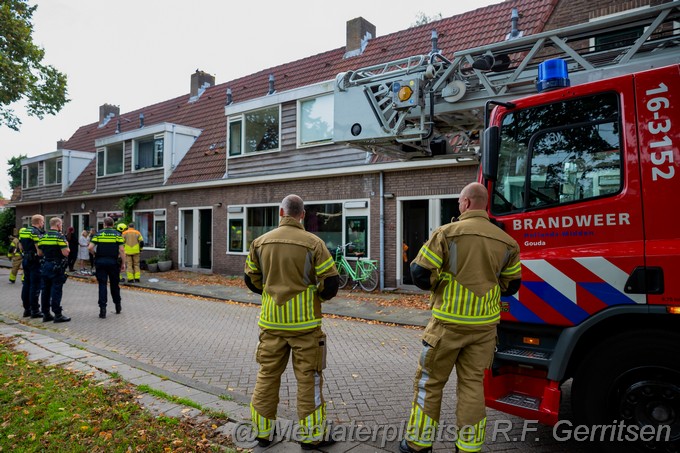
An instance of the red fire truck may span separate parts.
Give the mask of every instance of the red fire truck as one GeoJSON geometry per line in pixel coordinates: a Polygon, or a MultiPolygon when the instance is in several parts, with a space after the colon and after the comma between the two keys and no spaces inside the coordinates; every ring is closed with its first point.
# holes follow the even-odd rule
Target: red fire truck
{"type": "Polygon", "coordinates": [[[560,414],[563,389],[570,384],[574,422],[589,425],[617,425],[659,431],[668,442],[641,442],[632,447],[644,451],[680,451],[680,204],[675,197],[680,196],[680,51],[677,26],[679,1],[590,24],[585,24],[461,52],[449,61],[433,45],[433,53],[338,75],[335,93],[335,140],[401,159],[428,158],[468,159],[481,152],[480,180],[490,189],[489,215],[521,244],[522,287],[515,296],[502,299],[502,318],[495,361],[485,380],[487,406],[552,426],[572,414],[560,414]],[[642,26],[642,35],[612,47],[594,48],[592,36],[612,30],[625,30],[642,26]],[[471,131],[483,129],[481,148],[475,148],[471,131]],[[519,96],[537,88],[540,94],[519,96]]]}

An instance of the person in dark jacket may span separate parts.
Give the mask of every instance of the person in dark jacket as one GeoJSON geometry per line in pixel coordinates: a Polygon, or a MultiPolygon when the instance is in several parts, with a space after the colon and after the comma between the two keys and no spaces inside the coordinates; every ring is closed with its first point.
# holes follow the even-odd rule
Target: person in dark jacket
{"type": "Polygon", "coordinates": [[[68,268],[69,272],[74,272],[74,267],[77,259],[78,253],[78,236],[75,232],[74,227],[70,226],[67,230],[66,236],[66,240],[68,244],[70,252],[68,258],[68,268]]]}
{"type": "Polygon", "coordinates": [[[40,310],[40,303],[39,298],[41,282],[40,277],[40,262],[37,247],[40,238],[44,233],[44,217],[39,214],[34,214],[31,219],[31,226],[22,228],[19,234],[19,246],[22,252],[23,256],[22,266],[24,270],[24,277],[21,296],[24,310],[23,317],[42,318],[43,314],[40,310]]]}
{"type": "Polygon", "coordinates": [[[88,247],[91,253],[95,253],[95,273],[99,287],[99,294],[98,303],[100,310],[99,317],[103,319],[106,318],[107,299],[107,280],[110,284],[110,288],[111,296],[115,306],[116,314],[121,313],[121,299],[119,283],[120,281],[120,274],[125,268],[125,263],[124,240],[120,232],[114,228],[114,220],[110,217],[104,217],[104,228],[95,234],[92,238],[88,247]]]}
{"type": "Polygon", "coordinates": [[[66,280],[65,270],[68,264],[69,247],[65,237],[62,233],[62,220],[57,217],[50,218],[49,229],[40,239],[38,245],[38,255],[42,258],[41,271],[41,301],[43,317],[43,322],[53,321],[57,323],[67,322],[72,319],[64,315],[61,304],[63,285],[66,280]],[[49,313],[51,309],[55,316],[49,313]]]}

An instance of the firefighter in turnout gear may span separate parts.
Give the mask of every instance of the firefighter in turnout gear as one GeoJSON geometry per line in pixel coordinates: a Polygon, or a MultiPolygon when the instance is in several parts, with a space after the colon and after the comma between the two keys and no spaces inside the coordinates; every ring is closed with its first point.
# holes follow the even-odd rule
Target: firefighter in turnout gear
{"type": "Polygon", "coordinates": [[[130,222],[127,229],[123,233],[124,243],[124,247],[126,259],[127,278],[128,282],[140,282],[141,273],[140,264],[140,254],[144,246],[144,241],[140,232],[136,230],[134,222],[130,222]]]}
{"type": "Polygon", "coordinates": [[[22,265],[23,257],[20,249],[19,242],[19,238],[13,235],[10,236],[11,241],[9,246],[7,255],[11,262],[12,266],[9,277],[9,283],[15,283],[17,278],[18,272],[22,265]]]}
{"type": "Polygon", "coordinates": [[[31,226],[22,228],[19,234],[19,244],[23,257],[22,265],[24,272],[24,276],[21,296],[24,310],[23,317],[42,318],[43,314],[40,310],[40,305],[39,298],[41,281],[40,280],[40,263],[37,246],[40,238],[44,233],[44,216],[37,214],[32,216],[31,221],[31,226]]]}
{"type": "Polygon", "coordinates": [[[439,421],[443,390],[454,367],[457,374],[457,395],[456,422],[459,428],[455,451],[480,452],[485,439],[486,419],[483,382],[484,370],[491,365],[496,343],[496,327],[500,319],[500,296],[510,296],[518,291],[521,281],[521,269],[518,243],[490,221],[486,211],[488,191],[481,183],[471,183],[462,190],[459,201],[461,215],[457,221],[439,227],[422,247],[411,265],[411,272],[414,283],[421,289],[431,290],[432,317],[423,335],[423,346],[414,382],[414,398],[405,436],[400,445],[400,453],[430,452],[439,421]]]}
{"type": "Polygon", "coordinates": [[[98,303],[100,310],[99,317],[103,319],[106,318],[107,297],[107,280],[110,284],[110,288],[111,296],[115,306],[116,314],[121,313],[122,308],[121,303],[120,286],[119,288],[120,273],[124,270],[125,262],[124,241],[120,232],[113,228],[114,223],[112,217],[104,217],[104,228],[95,234],[92,238],[88,247],[91,252],[95,253],[95,272],[98,283],[99,291],[98,303]]]}
{"type": "Polygon", "coordinates": [[[260,333],[256,354],[259,370],[251,403],[251,414],[260,447],[269,445],[274,432],[281,376],[285,370],[291,353],[293,366],[298,385],[297,402],[301,445],[303,449],[308,450],[333,443],[333,439],[327,439],[326,408],[322,393],[323,380],[322,372],[325,367],[326,349],[326,337],[321,328],[321,303],[337,295],[339,279],[334,260],[322,239],[304,229],[303,222],[305,214],[303,201],[298,195],[289,195],[281,202],[279,227],[259,237],[252,242],[245,266],[245,284],[254,292],[262,295],[262,307],[259,321],[260,333]]]}
{"type": "Polygon", "coordinates": [[[66,239],[62,232],[62,220],[56,216],[50,219],[49,229],[40,239],[38,245],[38,254],[43,258],[41,268],[41,301],[43,316],[43,322],[54,321],[55,323],[68,322],[71,318],[64,316],[61,304],[63,285],[67,279],[66,270],[68,263],[68,257],[70,250],[66,239]],[[50,315],[50,308],[55,315],[50,315]]]}

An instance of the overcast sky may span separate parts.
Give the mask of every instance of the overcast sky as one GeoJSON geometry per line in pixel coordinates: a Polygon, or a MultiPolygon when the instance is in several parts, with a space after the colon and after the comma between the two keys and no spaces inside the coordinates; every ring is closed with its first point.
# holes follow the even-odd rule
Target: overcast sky
{"type": "Polygon", "coordinates": [[[19,133],[0,126],[0,192],[6,199],[11,197],[7,172],[7,159],[23,154],[31,157],[55,151],[57,140],[70,138],[79,126],[98,121],[98,107],[105,103],[119,105],[122,113],[189,93],[191,74],[199,69],[214,75],[218,84],[274,66],[345,46],[347,21],[360,16],[374,24],[378,37],[405,29],[415,22],[420,12],[430,17],[440,14],[447,17],[502,1],[498,0],[394,0],[390,1],[352,0],[337,1],[317,0],[252,0],[248,1],[200,0],[29,0],[29,4],[39,6],[33,16],[34,42],[45,49],[45,61],[67,75],[69,103],[55,116],[47,116],[42,120],[26,116],[22,106],[16,106],[23,123],[19,133]]]}

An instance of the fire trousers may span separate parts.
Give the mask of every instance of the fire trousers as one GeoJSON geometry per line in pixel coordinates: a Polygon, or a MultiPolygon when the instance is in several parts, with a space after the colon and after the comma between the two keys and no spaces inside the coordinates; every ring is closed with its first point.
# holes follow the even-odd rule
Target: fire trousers
{"type": "Polygon", "coordinates": [[[491,365],[496,343],[496,325],[462,325],[442,322],[433,318],[429,323],[423,335],[423,345],[414,382],[414,399],[405,438],[412,448],[418,450],[431,447],[436,436],[440,415],[443,390],[455,365],[457,377],[457,394],[456,423],[458,430],[456,445],[461,452],[475,452],[480,451],[484,442],[486,430],[486,417],[483,382],[484,370],[491,365]]]}
{"type": "Polygon", "coordinates": [[[257,430],[257,437],[268,438],[273,434],[273,425],[276,419],[281,377],[286,368],[291,352],[294,373],[297,381],[297,409],[301,436],[300,441],[307,443],[317,442],[323,439],[326,433],[326,407],[322,392],[323,380],[322,371],[325,367],[326,353],[326,336],[319,328],[302,331],[261,330],[256,355],[259,369],[251,403],[251,411],[252,421],[257,430]]]}
{"type": "Polygon", "coordinates": [[[13,283],[14,281],[15,283],[20,267],[21,269],[23,259],[21,255],[17,252],[14,256],[11,257],[12,268],[11,268],[9,277],[9,281],[13,283]]]}
{"type": "Polygon", "coordinates": [[[141,275],[140,264],[140,254],[126,254],[126,267],[127,277],[128,281],[135,279],[139,280],[141,275]]]}

